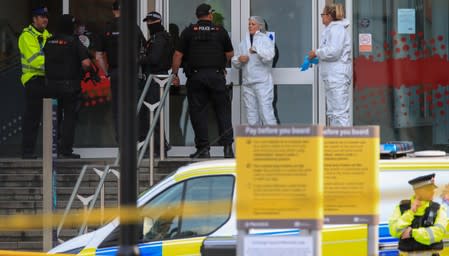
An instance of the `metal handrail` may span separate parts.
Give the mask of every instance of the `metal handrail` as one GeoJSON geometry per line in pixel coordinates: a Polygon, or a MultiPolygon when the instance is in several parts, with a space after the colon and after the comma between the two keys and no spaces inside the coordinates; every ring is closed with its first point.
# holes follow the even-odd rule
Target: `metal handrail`
{"type": "MultiPolygon", "coordinates": [[[[103,173],[97,186],[95,191],[94,196],[89,204],[89,207],[82,225],[79,230],[78,235],[81,235],[84,231],[87,225],[87,218],[90,214],[94,207],[107,176],[110,173],[111,167],[118,167],[120,154],[118,154],[115,161],[113,165],[100,166],[90,165],[84,165],[81,171],[64,212],[61,221],[58,226],[56,234],[56,237],[59,241],[59,235],[61,231],[67,216],[69,212],[72,207],[74,200],[78,192],[85,174],[89,168],[99,167],[104,169],[103,173]]],[[[160,100],[160,104],[156,111],[155,120],[160,117],[160,114],[167,98],[173,79],[173,75],[167,75],[167,80],[166,87],[162,96],[160,100]]],[[[157,122],[153,122],[150,127],[145,139],[144,143],[140,151],[138,162],[137,166],[140,167],[141,162],[146,149],[148,146],[149,140],[153,133],[157,122]]],[[[154,76],[155,75],[150,75],[147,80],[144,88],[138,102],[137,109],[137,113],[139,112],[143,104],[144,99],[149,89],[149,87],[154,76]]],[[[151,155],[149,161],[154,161],[151,155]]]]}
{"type": "Polygon", "coordinates": [[[105,181],[107,176],[108,175],[110,170],[110,166],[108,165],[107,164],[104,168],[104,170],[96,189],[92,201],[91,201],[87,212],[86,217],[83,221],[83,223],[80,228],[78,235],[81,235],[84,231],[86,227],[87,223],[87,219],[90,214],[92,211],[102,187],[103,187],[105,181]]]}
{"type": "Polygon", "coordinates": [[[138,114],[142,106],[146,95],[149,89],[149,87],[153,78],[153,76],[154,75],[150,74],[146,81],[144,88],[141,95],[140,96],[137,107],[137,114],[138,114]]]}
{"type": "MultiPolygon", "coordinates": [[[[84,165],[81,171],[74,188],[67,204],[65,209],[61,220],[58,226],[56,233],[56,237],[59,241],[59,236],[65,222],[67,216],[73,204],[75,198],[79,190],[82,181],[89,167],[90,168],[104,168],[105,171],[102,176],[99,184],[97,187],[95,195],[96,193],[97,195],[98,188],[102,186],[106,177],[109,172],[110,168],[115,166],[113,166],[107,165],[106,167],[102,165],[84,165]]],[[[80,228],[81,231],[84,228],[80,228]]]]}
{"type": "MultiPolygon", "coordinates": [[[[165,105],[165,102],[172,84],[173,76],[174,75],[168,75],[167,77],[167,81],[164,92],[159,102],[160,102],[159,107],[158,107],[154,116],[154,120],[156,120],[160,117],[161,112],[165,105]]],[[[140,152],[137,165],[140,166],[142,160],[149,143],[149,141],[153,133],[157,123],[158,122],[154,121],[151,125],[149,130],[144,141],[144,143],[140,152]]],[[[149,87],[151,81],[149,82],[147,81],[143,92],[145,92],[148,90],[147,86],[149,87]]],[[[152,79],[152,75],[148,78],[152,79]]],[[[150,161],[152,157],[153,156],[150,156],[150,161]]]]}

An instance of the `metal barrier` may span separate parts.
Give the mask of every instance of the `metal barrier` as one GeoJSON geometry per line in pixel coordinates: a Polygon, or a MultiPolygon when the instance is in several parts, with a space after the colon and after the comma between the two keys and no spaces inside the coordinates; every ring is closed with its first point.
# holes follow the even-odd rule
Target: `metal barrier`
{"type": "MultiPolygon", "coordinates": [[[[153,137],[154,130],[157,122],[153,122],[153,119],[156,120],[160,117],[160,146],[161,144],[160,152],[161,159],[165,158],[164,153],[165,153],[163,109],[170,89],[173,77],[172,75],[150,75],[147,80],[137,105],[137,114],[138,114],[143,104],[150,106],[150,118],[151,122],[149,130],[144,141],[137,144],[137,148],[139,155],[137,166],[140,167],[145,153],[148,146],[150,152],[149,156],[150,170],[150,185],[153,185],[154,181],[154,145],[153,140],[150,141],[153,137]],[[160,93],[161,97],[159,102],[152,105],[144,102],[145,97],[147,94],[153,78],[160,86],[160,93]],[[153,117],[154,105],[158,105],[156,112],[153,117]]],[[[81,171],[64,212],[62,219],[58,226],[56,233],[56,237],[59,242],[63,242],[63,240],[59,237],[67,216],[71,209],[76,196],[80,200],[81,200],[85,209],[85,218],[78,232],[78,236],[82,234],[87,230],[87,219],[92,211],[101,192],[101,210],[104,211],[104,184],[107,177],[111,172],[120,180],[120,174],[117,170],[119,167],[119,153],[118,153],[113,165],[108,165],[104,166],[98,165],[84,165],[81,171]],[[100,180],[93,195],[88,197],[81,197],[78,193],[82,181],[86,173],[90,168],[100,176],[100,180]]],[[[118,185],[118,195],[120,195],[119,187],[118,185]]]]}
{"type": "Polygon", "coordinates": [[[147,148],[149,147],[150,155],[149,153],[150,173],[150,185],[153,185],[154,177],[154,156],[152,152],[154,152],[153,134],[156,126],[157,122],[153,122],[153,117],[154,105],[159,104],[154,115],[154,120],[157,120],[160,116],[160,132],[159,136],[160,140],[160,159],[164,160],[165,157],[164,122],[163,110],[169,93],[172,82],[173,76],[171,75],[150,75],[146,83],[142,94],[139,100],[138,111],[139,111],[141,106],[144,101],[144,98],[153,78],[159,84],[160,88],[160,101],[152,105],[148,103],[145,105],[149,108],[150,114],[150,121],[152,121],[148,132],[141,149],[139,153],[138,161],[137,165],[140,166],[147,148]]]}
{"type": "MultiPolygon", "coordinates": [[[[93,209],[99,194],[104,188],[104,183],[108,174],[112,172],[116,175],[119,175],[119,173],[110,167],[114,168],[118,166],[112,166],[108,165],[104,166],[98,165],[84,165],[81,171],[74,188],[70,197],[67,205],[64,211],[62,219],[58,226],[56,233],[56,237],[59,242],[63,242],[59,236],[63,227],[66,218],[72,207],[72,206],[76,196],[82,201],[84,201],[78,197],[78,192],[82,181],[89,167],[94,171],[98,168],[103,168],[102,175],[100,176],[100,180],[93,195],[87,203],[89,206],[87,210],[85,215],[86,217],[81,226],[78,233],[79,235],[86,231],[87,225],[87,217],[93,209]]],[[[104,207],[104,197],[101,203],[104,207]]],[[[116,177],[119,178],[119,176],[116,177]]]]}

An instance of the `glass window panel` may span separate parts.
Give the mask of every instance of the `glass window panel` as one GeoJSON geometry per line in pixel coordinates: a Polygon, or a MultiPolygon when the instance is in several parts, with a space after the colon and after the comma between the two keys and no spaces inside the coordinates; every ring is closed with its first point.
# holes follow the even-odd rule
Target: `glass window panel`
{"type": "Polygon", "coordinates": [[[88,30],[97,33],[103,32],[105,23],[112,19],[112,4],[115,0],[98,0],[94,1],[90,0],[70,0],[70,13],[79,19],[80,22],[85,25],[88,30]]]}
{"type": "Polygon", "coordinates": [[[395,1],[391,0],[376,1],[372,0],[356,0],[353,7],[354,11],[354,77],[354,125],[381,125],[381,142],[392,140],[409,140],[414,142],[416,149],[447,148],[449,140],[448,124],[449,96],[447,71],[449,67],[448,54],[449,20],[449,2],[444,0],[416,0],[412,1],[400,0],[395,1]],[[415,28],[415,33],[411,34],[403,33],[398,26],[398,13],[400,9],[414,9],[415,19],[410,25],[415,28]],[[371,52],[360,52],[358,38],[360,33],[371,33],[373,48],[371,52]]]}
{"type": "Polygon", "coordinates": [[[166,190],[157,196],[144,206],[143,210],[145,214],[143,218],[143,241],[155,241],[169,239],[173,236],[178,233],[181,210],[181,204],[183,185],[185,183],[180,183],[166,190]]]}
{"type": "Polygon", "coordinates": [[[275,89],[274,110],[277,117],[281,124],[308,124],[312,123],[313,119],[312,114],[312,85],[276,85],[275,89]],[[297,110],[299,111],[292,111],[292,109],[297,110]]]}
{"type": "MultiPolygon", "coordinates": [[[[196,7],[205,1],[201,0],[193,0],[189,1],[181,0],[169,0],[169,14],[170,24],[176,24],[181,32],[184,28],[189,26],[192,23],[196,23],[197,19],[195,13],[196,7]]],[[[215,10],[214,19],[215,23],[223,25],[226,30],[230,33],[231,25],[231,1],[211,0],[206,2],[215,10]]]]}
{"type": "Polygon", "coordinates": [[[219,177],[209,177],[194,179],[187,181],[184,207],[193,208],[200,215],[196,214],[193,216],[183,216],[181,227],[181,231],[176,237],[188,237],[206,235],[212,232],[224,224],[229,217],[231,211],[234,182],[234,177],[230,176],[221,176],[219,177]]]}
{"type": "Polygon", "coordinates": [[[275,32],[276,44],[279,51],[279,58],[276,67],[298,67],[302,61],[306,53],[312,49],[312,24],[312,1],[282,0],[284,1],[260,0],[254,0],[249,3],[251,3],[250,14],[263,17],[266,21],[268,25],[268,30],[275,32]]]}
{"type": "MultiPolygon", "coordinates": [[[[111,103],[110,86],[108,80],[104,80],[99,84],[93,84],[91,81],[82,83],[82,93],[81,97],[79,117],[76,129],[75,143],[74,147],[110,147],[116,145],[115,138],[115,134],[112,122],[111,103]]],[[[79,32],[84,34],[89,37],[90,44],[88,48],[92,49],[97,41],[99,36],[105,30],[105,24],[112,19],[112,4],[115,0],[99,0],[95,1],[87,0],[72,0],[70,3],[70,13],[74,15],[79,21],[79,32]]]]}

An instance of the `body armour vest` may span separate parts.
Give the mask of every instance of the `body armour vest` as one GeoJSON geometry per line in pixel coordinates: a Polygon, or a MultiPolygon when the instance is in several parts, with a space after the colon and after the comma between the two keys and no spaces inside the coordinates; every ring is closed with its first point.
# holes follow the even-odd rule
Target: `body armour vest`
{"type": "Polygon", "coordinates": [[[206,68],[215,68],[220,69],[225,68],[225,64],[226,62],[223,45],[220,39],[220,33],[222,32],[222,28],[220,26],[216,26],[212,24],[200,24],[194,24],[190,26],[192,36],[189,48],[188,62],[188,66],[193,69],[206,68]]]}
{"type": "Polygon", "coordinates": [[[108,59],[108,63],[111,69],[112,68],[117,68],[118,66],[118,52],[119,36],[120,34],[118,25],[119,21],[116,17],[111,23],[108,23],[106,31],[104,35],[104,39],[105,49],[108,59]]]}
{"type": "MultiPolygon", "coordinates": [[[[436,218],[437,213],[440,207],[439,203],[431,202],[429,207],[425,209],[425,214],[422,216],[415,216],[412,222],[412,228],[416,228],[433,226],[436,218]]],[[[399,239],[399,250],[404,251],[415,251],[438,250],[443,250],[443,242],[441,241],[430,245],[426,245],[419,243],[413,238],[406,239],[399,239]]],[[[412,206],[410,200],[403,200],[400,205],[401,215],[412,206]]]]}
{"type": "Polygon", "coordinates": [[[77,43],[80,43],[78,38],[74,36],[70,35],[58,35],[48,40],[44,48],[45,58],[46,59],[45,64],[46,78],[49,80],[80,80],[82,75],[82,70],[80,61],[79,57],[77,53],[77,43]]]}

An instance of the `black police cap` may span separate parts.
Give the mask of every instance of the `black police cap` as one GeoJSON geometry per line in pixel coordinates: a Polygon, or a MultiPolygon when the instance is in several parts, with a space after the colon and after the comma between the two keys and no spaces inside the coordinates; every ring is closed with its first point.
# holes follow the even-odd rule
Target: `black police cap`
{"type": "Polygon", "coordinates": [[[421,176],[420,176],[408,181],[409,184],[413,186],[413,189],[416,189],[425,186],[430,185],[434,185],[432,186],[437,187],[434,182],[435,174],[435,173],[427,175],[421,176]]]}
{"type": "Polygon", "coordinates": [[[211,6],[211,5],[205,3],[201,3],[196,9],[196,15],[198,18],[201,17],[208,15],[209,13],[213,13],[214,11],[211,6]]]}
{"type": "Polygon", "coordinates": [[[151,11],[153,12],[149,12],[145,18],[144,17],[143,22],[146,22],[148,20],[152,21],[161,20],[162,18],[161,14],[155,11],[151,11]]]}
{"type": "Polygon", "coordinates": [[[112,9],[115,10],[119,10],[120,8],[120,6],[119,1],[114,1],[113,6],[112,4],[112,9]]]}
{"type": "Polygon", "coordinates": [[[43,6],[39,6],[39,7],[33,9],[32,12],[32,16],[48,16],[48,11],[47,7],[43,6]]]}

